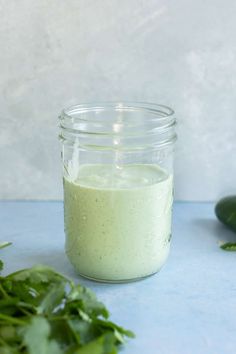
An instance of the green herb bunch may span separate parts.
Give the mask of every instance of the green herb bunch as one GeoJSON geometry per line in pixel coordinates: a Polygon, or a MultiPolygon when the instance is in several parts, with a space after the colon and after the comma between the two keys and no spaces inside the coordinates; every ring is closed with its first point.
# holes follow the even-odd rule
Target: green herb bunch
{"type": "MultiPolygon", "coordinates": [[[[34,354],[115,354],[126,337],[133,337],[133,333],[120,327],[108,320],[109,314],[105,306],[97,300],[95,294],[89,289],[75,283],[64,276],[45,266],[38,265],[28,269],[21,270],[4,277],[0,275],[0,354],[17,354],[21,353],[34,354]]],[[[6,247],[4,243],[0,248],[6,247]]],[[[4,267],[2,261],[0,267],[4,267]]]]}

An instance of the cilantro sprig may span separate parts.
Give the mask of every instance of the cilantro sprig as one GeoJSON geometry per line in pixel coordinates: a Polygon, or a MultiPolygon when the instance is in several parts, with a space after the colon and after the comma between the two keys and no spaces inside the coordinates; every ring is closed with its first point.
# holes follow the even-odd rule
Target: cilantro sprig
{"type": "Polygon", "coordinates": [[[91,290],[76,283],[46,266],[38,265],[31,268],[21,270],[5,276],[0,276],[0,354],[7,354],[101,354],[116,354],[127,337],[134,337],[133,333],[109,321],[109,313],[104,304],[99,301],[91,290]]]}
{"type": "MultiPolygon", "coordinates": [[[[1,242],[0,245],[0,249],[2,249],[12,244],[11,242],[1,242]]],[[[0,273],[3,268],[4,264],[2,260],[0,258],[0,273]]]]}
{"type": "Polygon", "coordinates": [[[235,252],[236,250],[236,243],[226,242],[228,243],[225,243],[220,246],[221,248],[222,249],[226,251],[228,251],[235,252]]]}

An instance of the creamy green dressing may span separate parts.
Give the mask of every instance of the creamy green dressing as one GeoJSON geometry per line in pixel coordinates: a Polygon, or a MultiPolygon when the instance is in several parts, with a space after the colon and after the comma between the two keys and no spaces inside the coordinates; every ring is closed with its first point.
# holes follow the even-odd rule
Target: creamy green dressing
{"type": "Polygon", "coordinates": [[[111,165],[81,165],[77,179],[72,181],[64,178],[64,201],[66,244],[66,252],[72,264],[80,274],[97,280],[114,281],[123,281],[147,276],[158,271],[166,260],[169,250],[171,230],[171,213],[173,198],[173,177],[156,165],[125,165],[121,169],[115,168],[111,165]]]}

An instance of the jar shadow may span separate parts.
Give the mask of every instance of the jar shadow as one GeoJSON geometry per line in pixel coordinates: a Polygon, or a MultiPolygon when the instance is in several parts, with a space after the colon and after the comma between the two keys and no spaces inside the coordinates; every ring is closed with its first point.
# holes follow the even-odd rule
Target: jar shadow
{"type": "Polygon", "coordinates": [[[57,271],[72,279],[77,283],[80,283],[81,285],[88,286],[94,289],[98,288],[100,289],[109,285],[114,287],[114,285],[118,286],[123,284],[114,284],[106,282],[98,282],[84,277],[79,274],[75,271],[73,267],[70,263],[63,249],[61,250],[55,250],[51,253],[50,251],[41,253],[37,252],[31,253],[31,255],[27,257],[31,264],[32,260],[34,265],[38,264],[42,264],[51,267],[57,271]]]}

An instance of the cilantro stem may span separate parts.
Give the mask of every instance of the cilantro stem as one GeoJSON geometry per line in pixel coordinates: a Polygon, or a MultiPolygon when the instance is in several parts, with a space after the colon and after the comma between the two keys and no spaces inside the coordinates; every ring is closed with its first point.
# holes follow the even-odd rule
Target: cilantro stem
{"type": "Polygon", "coordinates": [[[33,314],[31,313],[25,309],[20,306],[18,306],[18,309],[27,316],[31,316],[33,314]]]}
{"type": "Polygon", "coordinates": [[[0,283],[0,290],[3,295],[3,297],[7,299],[7,298],[11,298],[10,297],[6,292],[0,283]]]}
{"type": "Polygon", "coordinates": [[[0,337],[0,344],[4,344],[3,345],[8,347],[7,343],[0,337]]]}
{"type": "Polygon", "coordinates": [[[0,249],[2,249],[11,245],[13,243],[9,242],[3,242],[1,243],[0,244],[0,249]]]}
{"type": "Polygon", "coordinates": [[[20,325],[25,325],[26,323],[25,321],[21,320],[18,319],[7,315],[3,314],[0,313],[0,319],[6,320],[7,321],[13,324],[20,325]]]}
{"type": "Polygon", "coordinates": [[[53,316],[48,316],[48,319],[51,321],[66,320],[70,319],[71,318],[67,316],[69,315],[55,316],[51,315],[53,316]]]}

